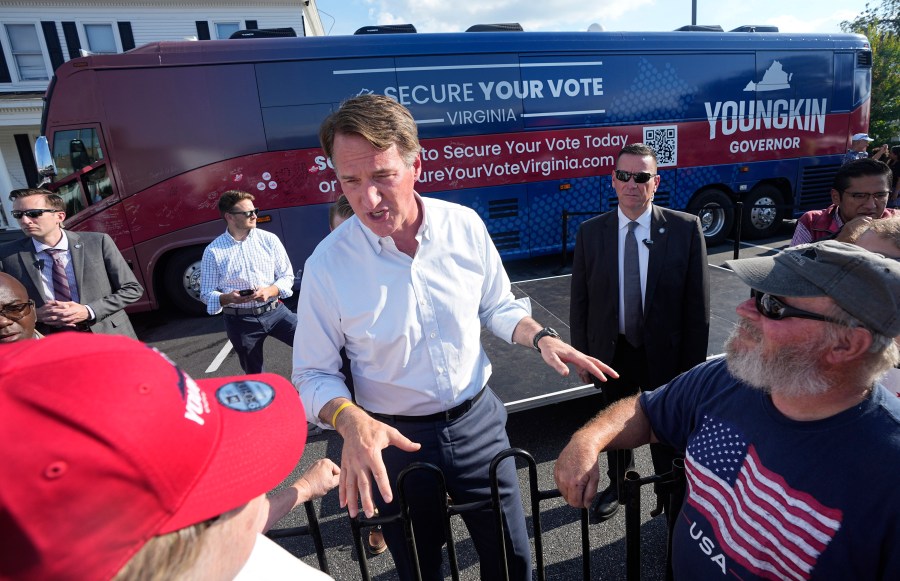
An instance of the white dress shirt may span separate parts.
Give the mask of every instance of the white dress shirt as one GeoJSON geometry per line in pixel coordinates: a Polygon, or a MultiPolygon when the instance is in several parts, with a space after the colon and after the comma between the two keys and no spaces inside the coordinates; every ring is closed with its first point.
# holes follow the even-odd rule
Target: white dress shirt
{"type": "MultiPolygon", "coordinates": [[[[207,306],[207,314],[214,315],[222,311],[219,295],[237,290],[252,289],[274,285],[279,288],[279,299],[291,297],[293,293],[294,276],[291,264],[283,245],[276,235],[254,227],[244,240],[238,241],[227,231],[211,242],[204,251],[201,266],[201,299],[207,306]]],[[[247,308],[261,306],[266,303],[256,301],[232,305],[238,308],[247,308]]]]}
{"type": "Polygon", "coordinates": [[[67,236],[63,230],[61,240],[54,246],[49,246],[32,238],[36,253],[39,257],[42,283],[41,291],[44,296],[45,300],[54,300],[56,296],[53,281],[53,272],[54,256],[46,250],[65,250],[58,255],[64,266],[70,289],[70,294],[73,302],[80,302],[80,294],[78,289],[67,236]]]}
{"type": "MultiPolygon", "coordinates": [[[[640,271],[642,306],[646,295],[647,270],[649,258],[649,248],[645,242],[651,239],[651,205],[636,221],[639,225],[634,229],[637,245],[640,271]]],[[[618,284],[619,288],[618,299],[619,303],[618,316],[619,333],[623,335],[625,331],[624,322],[625,311],[624,304],[624,247],[630,219],[622,213],[621,209],[617,209],[618,215],[618,284]]]]}
{"type": "Polygon", "coordinates": [[[322,407],[336,397],[351,398],[342,376],[339,350],[344,347],[351,362],[356,402],[367,411],[396,415],[426,415],[446,410],[476,395],[486,384],[492,368],[479,340],[482,326],[509,343],[516,325],[532,312],[528,298],[516,300],[498,253],[481,219],[469,208],[431,198],[418,198],[424,215],[417,237],[418,248],[413,258],[399,251],[390,237],[379,238],[353,216],[321,242],[306,263],[298,307],[298,324],[294,346],[292,383],[299,389],[309,421],[324,427],[318,416],[322,407]]]}
{"type": "Polygon", "coordinates": [[[326,574],[308,565],[288,552],[279,545],[262,534],[257,534],[253,549],[247,561],[233,581],[325,581],[333,579],[326,574]]]}
{"type": "MultiPolygon", "coordinates": [[[[46,300],[55,300],[55,291],[53,283],[53,268],[54,256],[46,250],[51,249],[61,249],[67,251],[58,255],[64,265],[66,276],[69,283],[70,294],[72,302],[80,303],[80,293],[76,278],[68,239],[64,229],[62,235],[56,246],[48,246],[32,238],[36,253],[39,257],[42,283],[41,290],[46,300]]],[[[89,314],[86,322],[92,322],[97,318],[91,306],[83,305],[89,314]]]]}

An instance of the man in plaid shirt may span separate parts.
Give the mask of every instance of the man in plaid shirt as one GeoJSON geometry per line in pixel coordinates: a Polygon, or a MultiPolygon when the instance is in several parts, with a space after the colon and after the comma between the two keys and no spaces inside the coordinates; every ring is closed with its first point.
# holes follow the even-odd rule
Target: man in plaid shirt
{"type": "Polygon", "coordinates": [[[246,192],[232,190],[224,193],[219,199],[218,208],[227,225],[227,231],[214,240],[204,251],[201,267],[201,297],[211,316],[223,312],[226,331],[245,373],[259,373],[263,371],[263,346],[265,338],[270,335],[292,347],[297,322],[296,315],[283,305],[280,300],[291,296],[294,279],[293,269],[284,247],[276,235],[256,228],[258,211],[254,204],[254,196],[246,192]]]}

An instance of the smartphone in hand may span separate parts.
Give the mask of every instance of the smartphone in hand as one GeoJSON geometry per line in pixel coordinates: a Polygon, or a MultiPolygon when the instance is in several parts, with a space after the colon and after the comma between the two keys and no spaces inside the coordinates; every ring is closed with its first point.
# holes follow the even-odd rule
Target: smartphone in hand
{"type": "Polygon", "coordinates": [[[239,291],[239,295],[242,296],[248,296],[252,295],[255,291],[252,289],[244,289],[239,291]]]}

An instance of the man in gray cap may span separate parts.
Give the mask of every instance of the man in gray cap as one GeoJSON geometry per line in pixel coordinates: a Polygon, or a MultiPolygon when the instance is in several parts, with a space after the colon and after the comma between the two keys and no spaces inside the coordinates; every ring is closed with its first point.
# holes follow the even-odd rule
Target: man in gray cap
{"type": "Polygon", "coordinates": [[[879,378],[900,359],[893,337],[900,335],[900,263],[851,245],[828,240],[789,248],[774,256],[731,261],[727,263],[752,290],[752,297],[737,307],[739,322],[726,343],[726,356],[701,364],[659,389],[617,403],[576,432],[555,465],[555,478],[562,495],[574,507],[588,507],[597,488],[599,451],[633,447],[657,441],[685,451],[686,497],[674,528],[673,568],[676,579],[731,578],[900,579],[900,498],[896,493],[896,466],[900,465],[900,401],[880,384],[879,378]]]}

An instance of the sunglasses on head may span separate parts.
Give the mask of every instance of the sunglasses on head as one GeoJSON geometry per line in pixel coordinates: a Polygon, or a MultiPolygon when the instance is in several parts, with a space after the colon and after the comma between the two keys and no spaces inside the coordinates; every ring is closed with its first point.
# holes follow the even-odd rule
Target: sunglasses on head
{"type": "Polygon", "coordinates": [[[0,315],[12,321],[17,321],[30,314],[31,310],[34,306],[34,300],[29,300],[23,303],[11,303],[1,306],[0,307],[0,315]]]}
{"type": "Polygon", "coordinates": [[[650,179],[658,174],[646,172],[631,172],[620,170],[615,170],[615,176],[618,181],[627,182],[633,177],[635,182],[639,184],[647,183],[650,179]]]}
{"type": "Polygon", "coordinates": [[[823,315],[792,307],[786,304],[779,298],[768,293],[764,293],[755,289],[751,289],[751,295],[755,300],[755,305],[758,312],[767,318],[774,320],[780,320],[788,318],[801,318],[828,322],[840,325],[845,325],[845,323],[836,319],[823,315]]]}
{"type": "Polygon", "coordinates": [[[242,215],[247,218],[250,218],[254,216],[257,216],[260,210],[258,208],[254,208],[254,209],[246,211],[230,211],[227,213],[234,215],[242,215]]]}
{"type": "Polygon", "coordinates": [[[60,212],[60,210],[50,209],[33,209],[29,210],[13,210],[11,213],[14,218],[18,220],[25,216],[31,219],[35,219],[41,217],[45,213],[53,213],[60,212]]]}

